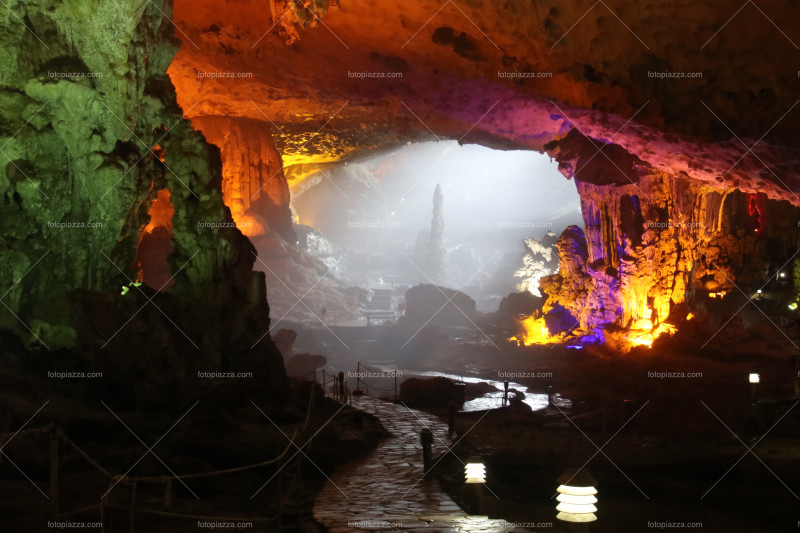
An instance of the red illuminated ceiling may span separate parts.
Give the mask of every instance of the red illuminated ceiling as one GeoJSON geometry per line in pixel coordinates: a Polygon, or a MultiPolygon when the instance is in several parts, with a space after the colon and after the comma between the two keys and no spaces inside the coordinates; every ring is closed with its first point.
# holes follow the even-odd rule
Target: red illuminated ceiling
{"type": "MultiPolygon", "coordinates": [[[[700,179],[716,187],[722,184],[767,191],[770,197],[800,202],[788,189],[798,184],[798,156],[782,146],[797,138],[798,90],[800,12],[788,1],[763,2],[761,9],[748,4],[737,14],[735,5],[684,1],[606,2],[501,1],[467,2],[341,2],[341,8],[330,8],[315,27],[294,26],[300,39],[287,47],[286,23],[293,15],[278,1],[198,2],[175,1],[175,19],[183,45],[169,70],[187,116],[234,116],[255,118],[271,131],[284,160],[290,181],[319,165],[388,143],[443,137],[501,147],[523,146],[540,150],[572,129],[591,137],[617,144],[648,168],[700,179]],[[701,72],[702,78],[658,79],[656,73],[667,72],[701,72]],[[402,78],[380,79],[354,77],[361,72],[402,72],[402,78]],[[549,77],[510,79],[504,73],[525,71],[549,77]],[[232,77],[208,77],[221,71],[232,77]]],[[[566,172],[574,171],[582,154],[559,154],[566,172]]],[[[603,145],[588,144],[586,160],[603,145]]]]}

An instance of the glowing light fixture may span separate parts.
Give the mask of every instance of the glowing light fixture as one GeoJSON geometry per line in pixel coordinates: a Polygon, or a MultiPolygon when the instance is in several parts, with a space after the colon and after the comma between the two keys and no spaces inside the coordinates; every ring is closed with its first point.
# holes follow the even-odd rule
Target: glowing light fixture
{"type": "Polygon", "coordinates": [[[465,464],[465,484],[481,484],[485,483],[486,468],[480,457],[470,457],[465,464]]]}
{"type": "Polygon", "coordinates": [[[756,373],[750,373],[749,376],[749,383],[753,384],[760,383],[760,374],[756,373]]]}
{"type": "Polygon", "coordinates": [[[757,292],[757,294],[762,294],[762,290],[760,289],[758,289],[757,292]]]}
{"type": "Polygon", "coordinates": [[[570,468],[557,479],[559,485],[557,489],[558,495],[557,499],[559,503],[555,509],[559,512],[556,518],[563,521],[580,523],[597,521],[596,513],[597,509],[594,504],[598,501],[596,497],[597,491],[595,487],[598,482],[584,469],[570,468]]]}
{"type": "Polygon", "coordinates": [[[793,311],[797,309],[798,308],[798,304],[795,302],[794,302],[790,304],[789,303],[788,308],[793,311]]]}

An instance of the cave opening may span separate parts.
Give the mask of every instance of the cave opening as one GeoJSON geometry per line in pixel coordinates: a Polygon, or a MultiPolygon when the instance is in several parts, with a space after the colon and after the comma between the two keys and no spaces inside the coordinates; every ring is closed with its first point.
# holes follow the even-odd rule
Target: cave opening
{"type": "MultiPolygon", "coordinates": [[[[408,144],[355,159],[311,175],[293,187],[291,206],[294,217],[297,249],[323,262],[330,270],[328,277],[359,297],[358,312],[339,304],[329,295],[321,294],[330,286],[317,284],[310,292],[316,298],[329,299],[312,311],[326,315],[326,323],[364,324],[400,316],[404,308],[405,291],[411,286],[433,284],[461,291],[474,301],[478,312],[496,312],[503,297],[521,288],[538,295],[538,278],[555,272],[553,261],[525,264],[526,242],[549,240],[549,246],[568,225],[583,226],[576,185],[558,172],[557,164],[545,155],[531,151],[499,151],[476,145],[459,145],[455,140],[408,144]],[[381,307],[372,301],[375,291],[392,295],[381,307]]],[[[291,307],[295,299],[272,298],[271,307],[273,320],[298,317],[315,323],[315,317],[291,307]]],[[[302,294],[303,285],[293,287],[291,274],[286,282],[294,293],[302,294]]],[[[269,287],[281,283],[266,268],[269,287]]]]}

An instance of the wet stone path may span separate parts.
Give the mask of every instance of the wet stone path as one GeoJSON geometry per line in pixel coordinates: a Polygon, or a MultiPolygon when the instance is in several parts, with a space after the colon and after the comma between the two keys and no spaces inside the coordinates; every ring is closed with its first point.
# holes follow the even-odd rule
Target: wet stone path
{"type": "Polygon", "coordinates": [[[426,427],[434,433],[433,453],[434,459],[446,452],[452,443],[447,434],[447,426],[432,415],[409,409],[402,405],[363,396],[353,399],[353,407],[375,415],[392,435],[365,459],[347,465],[335,473],[317,498],[314,508],[314,517],[332,533],[354,533],[359,531],[428,532],[481,532],[490,533],[531,531],[523,528],[514,529],[512,525],[500,520],[467,515],[440,487],[435,478],[424,476],[419,432],[426,427]]]}

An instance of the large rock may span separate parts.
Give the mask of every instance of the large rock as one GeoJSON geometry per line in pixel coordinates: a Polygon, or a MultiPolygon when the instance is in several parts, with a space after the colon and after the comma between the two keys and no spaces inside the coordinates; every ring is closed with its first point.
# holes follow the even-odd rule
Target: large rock
{"type": "Polygon", "coordinates": [[[416,378],[410,378],[403,381],[400,387],[400,400],[406,405],[412,408],[424,409],[427,408],[444,408],[454,401],[454,384],[451,380],[441,377],[435,377],[426,379],[416,378]]]}
{"type": "Polygon", "coordinates": [[[473,324],[477,317],[476,302],[467,295],[459,291],[429,284],[420,284],[408,289],[405,296],[406,306],[404,320],[409,324],[439,326],[464,326],[473,324]]]}

